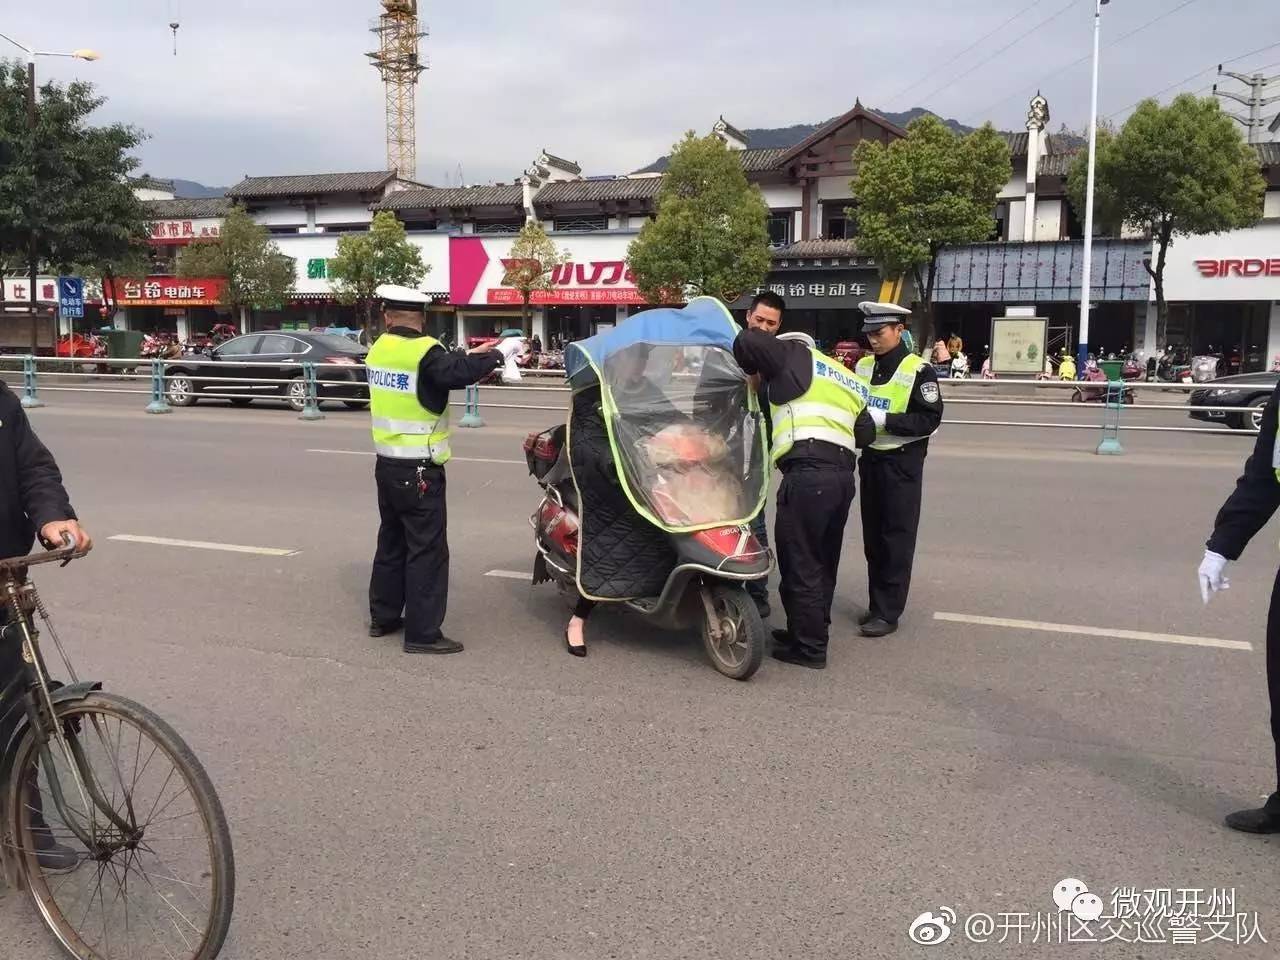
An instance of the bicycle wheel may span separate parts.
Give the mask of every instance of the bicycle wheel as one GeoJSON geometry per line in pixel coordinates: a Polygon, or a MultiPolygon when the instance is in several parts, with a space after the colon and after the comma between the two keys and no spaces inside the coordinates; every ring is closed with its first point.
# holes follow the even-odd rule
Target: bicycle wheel
{"type": "Polygon", "coordinates": [[[45,763],[33,731],[28,730],[18,747],[4,806],[7,840],[14,852],[19,881],[62,946],[79,960],[211,960],[218,955],[230,925],[234,897],[234,865],[229,828],[212,784],[195,756],[169,725],[143,706],[113,694],[94,693],[83,700],[57,705],[57,718],[73,758],[69,759],[55,739],[48,743],[45,763]],[[64,799],[61,808],[55,800],[55,786],[64,799]],[[83,791],[73,772],[82,770],[83,791]]]}

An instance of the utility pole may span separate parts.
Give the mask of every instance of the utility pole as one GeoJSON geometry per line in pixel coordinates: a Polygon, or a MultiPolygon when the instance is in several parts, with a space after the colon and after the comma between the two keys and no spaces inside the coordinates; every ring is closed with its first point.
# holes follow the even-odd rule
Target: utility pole
{"type": "Polygon", "coordinates": [[[1260,73],[1248,75],[1223,70],[1220,64],[1217,74],[1235,79],[1249,88],[1251,93],[1247,96],[1231,91],[1219,90],[1216,83],[1213,87],[1213,95],[1237,101],[1249,109],[1247,118],[1233,113],[1227,114],[1242,124],[1246,129],[1247,139],[1250,144],[1262,142],[1262,131],[1268,128],[1268,120],[1263,113],[1264,108],[1280,100],[1280,94],[1269,97],[1265,95],[1268,88],[1280,83],[1280,76],[1268,78],[1260,73]]]}

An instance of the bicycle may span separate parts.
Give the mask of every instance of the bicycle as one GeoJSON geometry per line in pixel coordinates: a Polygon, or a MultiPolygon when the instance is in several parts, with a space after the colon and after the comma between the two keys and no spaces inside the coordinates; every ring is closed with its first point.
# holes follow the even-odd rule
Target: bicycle
{"type": "Polygon", "coordinates": [[[80,555],[70,537],[60,549],[0,561],[0,606],[8,617],[0,631],[0,655],[12,658],[18,667],[0,694],[0,856],[9,884],[24,890],[66,953],[81,960],[214,960],[224,943],[233,909],[235,876],[231,839],[225,816],[210,779],[188,746],[168,724],[140,704],[102,690],[99,682],[78,680],[41,598],[26,575],[28,567],[55,562],[65,565],[80,555]],[[55,644],[72,682],[52,680],[40,650],[36,613],[55,644]]]}

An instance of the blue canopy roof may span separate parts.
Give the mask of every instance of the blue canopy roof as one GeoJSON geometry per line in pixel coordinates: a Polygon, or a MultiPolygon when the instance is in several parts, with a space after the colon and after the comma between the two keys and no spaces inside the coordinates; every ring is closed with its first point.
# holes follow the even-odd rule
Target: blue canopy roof
{"type": "Polygon", "coordinates": [[[713,346],[731,350],[739,329],[728,310],[721,301],[711,297],[696,297],[683,308],[655,308],[643,311],[629,318],[615,328],[570,344],[566,352],[566,374],[570,379],[593,363],[599,368],[609,356],[636,344],[687,346],[713,346]]]}

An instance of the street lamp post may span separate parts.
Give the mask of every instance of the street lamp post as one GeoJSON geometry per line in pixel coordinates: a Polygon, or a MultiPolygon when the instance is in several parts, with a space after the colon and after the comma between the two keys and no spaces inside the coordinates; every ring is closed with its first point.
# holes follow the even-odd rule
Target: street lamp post
{"type": "Polygon", "coordinates": [[[1090,310],[1092,273],[1093,221],[1097,125],[1101,10],[1110,0],[1095,0],[1095,14],[1093,38],[1091,105],[1088,138],[1088,147],[1082,280],[1077,370],[1083,373],[1088,359],[1090,310]]]}
{"type": "MultiPolygon", "coordinates": [[[[37,125],[37,113],[35,67],[36,56],[59,57],[68,57],[90,61],[98,60],[101,55],[90,49],[79,49],[69,53],[36,50],[0,32],[0,38],[21,49],[27,56],[27,112],[28,128],[31,134],[34,164],[35,133],[37,125]]],[[[38,273],[38,248],[34,225],[31,224],[28,253],[29,263],[29,303],[31,319],[31,353],[35,356],[38,340],[37,327],[38,300],[37,295],[38,273]]],[[[4,292],[0,289],[0,302],[4,292]]],[[[4,279],[0,275],[0,284],[4,279]]]]}

